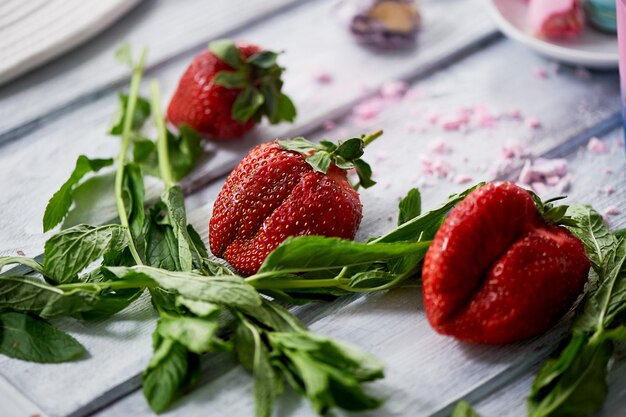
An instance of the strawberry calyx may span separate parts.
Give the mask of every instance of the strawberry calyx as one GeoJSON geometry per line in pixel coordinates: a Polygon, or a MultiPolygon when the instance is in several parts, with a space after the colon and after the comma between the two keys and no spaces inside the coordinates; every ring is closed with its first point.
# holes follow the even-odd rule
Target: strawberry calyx
{"type": "Polygon", "coordinates": [[[221,71],[216,74],[213,80],[214,83],[229,89],[241,89],[232,107],[231,115],[234,120],[244,123],[251,119],[257,122],[265,115],[271,124],[275,124],[285,121],[291,122],[295,119],[296,109],[290,98],[281,91],[283,84],[281,77],[284,69],[277,64],[277,58],[279,53],[267,50],[260,51],[246,58],[243,57],[233,40],[223,39],[214,41],[209,44],[210,51],[234,69],[233,71],[221,71]]]}
{"type": "Polygon", "coordinates": [[[300,153],[306,157],[306,162],[316,171],[326,174],[332,164],[343,170],[347,170],[354,169],[360,181],[354,186],[356,190],[360,185],[364,188],[369,188],[377,183],[371,178],[372,172],[370,165],[361,158],[367,145],[382,135],[383,130],[367,135],[363,135],[334,143],[327,140],[321,140],[319,144],[310,141],[302,137],[286,140],[277,140],[277,142],[283,149],[300,153]]]}
{"type": "Polygon", "coordinates": [[[578,223],[571,217],[566,215],[567,210],[569,206],[567,205],[553,205],[554,202],[567,198],[567,196],[558,196],[544,201],[535,193],[529,190],[527,190],[530,194],[541,217],[549,224],[577,227],[578,223]]]}

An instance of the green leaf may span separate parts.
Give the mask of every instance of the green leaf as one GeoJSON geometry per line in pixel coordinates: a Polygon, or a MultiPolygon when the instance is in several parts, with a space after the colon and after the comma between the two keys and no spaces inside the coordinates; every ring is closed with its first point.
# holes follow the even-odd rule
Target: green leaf
{"type": "Polygon", "coordinates": [[[282,93],[280,93],[278,97],[277,106],[277,113],[275,121],[271,121],[273,125],[282,121],[293,122],[297,115],[297,111],[295,106],[290,97],[282,93]]]}
{"type": "Polygon", "coordinates": [[[259,306],[261,302],[260,297],[253,287],[246,283],[242,278],[231,276],[225,276],[207,277],[196,273],[190,272],[164,271],[166,270],[145,266],[136,266],[131,268],[125,267],[111,267],[107,269],[119,278],[126,280],[153,281],[152,285],[161,287],[165,290],[174,291],[188,299],[208,302],[229,307],[245,309],[249,307],[259,306]]]}
{"type": "Polygon", "coordinates": [[[85,351],[82,345],[69,335],[59,330],[44,320],[21,313],[15,312],[1,312],[0,317],[0,353],[16,359],[44,363],[54,363],[70,361],[77,359],[84,355],[85,351]]]}
{"type": "Polygon", "coordinates": [[[193,258],[190,244],[191,240],[187,231],[187,223],[183,192],[180,187],[177,186],[166,189],[162,194],[161,199],[165,205],[168,213],[168,219],[175,237],[175,242],[177,245],[177,251],[180,268],[181,271],[191,271],[193,266],[192,261],[193,258]]]}
{"type": "Polygon", "coordinates": [[[61,226],[62,230],[81,224],[97,224],[102,221],[102,213],[116,212],[116,201],[114,193],[115,171],[110,171],[92,176],[83,181],[74,188],[71,194],[74,203],[68,212],[61,226]]]}
{"type": "Polygon", "coordinates": [[[606,379],[608,363],[613,351],[613,345],[611,341],[601,341],[597,343],[589,343],[585,337],[575,335],[570,344],[563,352],[562,356],[554,362],[548,362],[539,374],[537,380],[534,384],[528,402],[529,417],[565,416],[572,417],[585,417],[591,415],[600,409],[607,395],[608,387],[606,379]]]}
{"type": "Polygon", "coordinates": [[[119,62],[128,66],[131,68],[133,67],[132,56],[131,48],[129,42],[124,42],[116,49],[115,54],[115,59],[119,62]]]}
{"type": "Polygon", "coordinates": [[[318,236],[302,236],[300,237],[291,237],[287,239],[267,257],[259,270],[259,274],[266,272],[298,273],[310,271],[323,270],[346,266],[372,263],[419,253],[425,254],[430,242],[401,243],[367,244],[336,238],[330,238],[318,236]]]}
{"type": "Polygon", "coordinates": [[[370,188],[377,183],[371,179],[372,173],[371,167],[364,160],[358,159],[353,162],[357,175],[359,179],[359,185],[365,188],[370,188]]]}
{"type": "Polygon", "coordinates": [[[603,263],[599,265],[599,269],[602,273],[597,280],[597,287],[592,289],[586,296],[583,308],[576,318],[573,326],[573,330],[593,332],[597,329],[608,328],[612,326],[616,317],[626,310],[626,238],[621,238],[614,246],[602,249],[603,263]]]}
{"type": "Polygon", "coordinates": [[[397,275],[385,271],[379,270],[371,270],[358,273],[354,275],[350,278],[349,287],[352,288],[366,289],[367,288],[376,288],[390,283],[397,278],[397,275]]]}
{"type": "Polygon", "coordinates": [[[163,411],[177,398],[188,383],[189,373],[194,360],[186,349],[180,344],[168,339],[159,339],[155,347],[155,351],[147,368],[142,375],[143,394],[147,400],[150,407],[154,412],[159,413],[163,411]]]}
{"type": "Polygon", "coordinates": [[[232,67],[236,69],[240,68],[242,65],[241,55],[235,44],[232,40],[226,39],[221,39],[219,40],[215,40],[210,43],[209,46],[210,51],[232,67]]]}
{"type": "Polygon", "coordinates": [[[101,169],[113,164],[113,159],[91,159],[81,154],[77,159],[75,167],[70,177],[52,197],[46,207],[43,219],[43,226],[44,232],[48,231],[61,222],[66,215],[72,204],[72,191],[75,187],[85,175],[91,172],[97,172],[101,169]]]}
{"type": "Polygon", "coordinates": [[[178,135],[168,134],[168,152],[170,159],[172,174],[175,181],[179,181],[186,177],[191,172],[198,162],[200,157],[204,152],[201,142],[201,138],[197,131],[186,125],[180,125],[178,135]]]}
{"type": "Polygon", "coordinates": [[[572,218],[576,222],[576,227],[567,228],[577,237],[581,240],[594,270],[599,274],[607,272],[604,267],[606,267],[605,256],[613,246],[617,243],[617,239],[614,235],[610,233],[601,215],[590,206],[578,205],[571,205],[567,210],[566,215],[572,218]]]}
{"type": "Polygon", "coordinates": [[[88,225],[79,225],[63,231],[53,236],[45,243],[44,256],[44,265],[47,276],[58,283],[66,283],[75,281],[78,273],[90,264],[112,249],[120,250],[128,245],[127,235],[121,225],[106,225],[97,227],[88,225]]]}
{"type": "Polygon", "coordinates": [[[140,167],[136,164],[127,164],[124,169],[124,175],[122,193],[126,204],[129,223],[131,232],[136,241],[141,233],[145,219],[144,204],[144,200],[145,192],[142,172],[140,167]]]}
{"type": "Polygon", "coordinates": [[[249,83],[248,78],[246,73],[242,71],[219,71],[212,80],[214,84],[220,85],[229,89],[241,88],[245,87],[249,83]]]}
{"type": "Polygon", "coordinates": [[[298,137],[293,139],[283,140],[278,140],[276,141],[279,145],[283,149],[300,153],[304,155],[308,155],[313,152],[319,150],[323,149],[321,146],[311,142],[303,137],[298,137]]]}
{"type": "Polygon", "coordinates": [[[323,173],[327,173],[331,163],[331,156],[328,152],[324,151],[317,151],[311,155],[306,158],[306,161],[315,171],[323,173]]]}
{"type": "Polygon", "coordinates": [[[178,253],[178,243],[172,228],[167,222],[167,217],[165,213],[165,205],[161,202],[159,202],[149,210],[144,227],[143,233],[145,245],[145,260],[147,265],[173,271],[181,271],[180,261],[178,253]]]}
{"type": "Polygon", "coordinates": [[[170,339],[183,345],[190,351],[199,354],[203,354],[211,351],[228,349],[229,345],[217,336],[217,331],[219,330],[218,315],[214,313],[211,317],[206,318],[186,317],[182,316],[176,317],[167,315],[159,320],[157,327],[157,332],[165,338],[170,339]]]}
{"type": "Polygon", "coordinates": [[[459,401],[456,406],[451,416],[452,417],[481,417],[473,409],[470,403],[463,401],[459,401]]]}
{"type": "Polygon", "coordinates": [[[421,194],[417,188],[412,188],[407,194],[404,198],[400,201],[399,206],[398,225],[402,225],[404,223],[417,217],[421,214],[421,194]]]}
{"type": "Polygon", "coordinates": [[[176,305],[179,307],[184,307],[188,310],[193,314],[199,317],[206,317],[218,313],[221,309],[220,307],[213,303],[189,299],[181,296],[176,296],[176,305]]]}
{"type": "MultiPolygon", "coordinates": [[[[109,126],[108,134],[116,136],[122,136],[123,128],[126,110],[128,105],[128,95],[122,93],[118,93],[118,107],[113,116],[109,126]]],[[[145,122],[150,116],[151,112],[150,102],[145,98],[138,96],[131,126],[131,130],[135,131],[141,129],[145,122]]]]}
{"type": "Polygon", "coordinates": [[[335,154],[340,156],[346,160],[351,161],[360,158],[364,153],[364,145],[363,141],[359,138],[351,138],[344,142],[340,142],[338,147],[334,152],[335,154]]]}
{"type": "Polygon", "coordinates": [[[277,58],[279,54],[275,52],[266,50],[267,51],[262,51],[252,55],[245,61],[248,63],[257,67],[265,69],[269,69],[272,67],[277,65],[277,58]]]}
{"type": "Polygon", "coordinates": [[[447,213],[459,203],[470,193],[485,183],[480,183],[458,194],[451,195],[446,202],[439,207],[428,212],[424,213],[401,225],[394,230],[381,237],[374,240],[375,243],[384,242],[418,241],[425,232],[432,232],[433,227],[438,227],[441,223],[447,213]]]}
{"type": "Polygon", "coordinates": [[[37,272],[43,275],[44,271],[43,265],[33,258],[29,258],[24,256],[0,256],[0,271],[4,267],[8,265],[15,264],[20,264],[26,266],[37,272]]]}
{"type": "Polygon", "coordinates": [[[240,93],[239,93],[233,104],[231,116],[235,120],[242,123],[247,122],[257,111],[262,105],[264,101],[263,95],[254,87],[249,85],[240,93]]]}

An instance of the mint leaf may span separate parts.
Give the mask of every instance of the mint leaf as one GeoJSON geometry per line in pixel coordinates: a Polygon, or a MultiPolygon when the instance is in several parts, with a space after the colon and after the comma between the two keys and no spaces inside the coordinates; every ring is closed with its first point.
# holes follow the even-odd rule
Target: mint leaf
{"type": "Polygon", "coordinates": [[[54,363],[70,361],[77,359],[84,355],[85,351],[82,345],[69,335],[59,330],[44,320],[21,313],[15,312],[0,312],[0,353],[16,359],[44,363],[54,363]]]}
{"type": "Polygon", "coordinates": [[[127,164],[124,168],[124,175],[122,192],[126,204],[130,230],[134,239],[138,239],[141,233],[145,219],[144,204],[144,200],[145,192],[142,172],[140,167],[135,164],[127,164]]]}
{"type": "Polygon", "coordinates": [[[247,74],[241,71],[219,71],[213,79],[213,83],[230,89],[241,88],[245,87],[248,83],[248,79],[247,74]]]}
{"type": "Polygon", "coordinates": [[[43,231],[47,232],[60,223],[67,214],[72,204],[72,192],[75,187],[85,175],[91,172],[96,172],[105,167],[113,165],[113,159],[91,159],[81,154],[77,159],[75,167],[70,177],[52,197],[46,207],[43,219],[43,231]]]}
{"type": "Polygon", "coordinates": [[[459,401],[456,406],[451,416],[452,417],[480,417],[473,409],[470,403],[469,403],[465,401],[459,401]]]}
{"type": "Polygon", "coordinates": [[[217,319],[219,315],[214,313],[211,317],[205,317],[201,318],[180,316],[176,317],[167,315],[159,320],[157,327],[157,332],[166,339],[170,339],[181,344],[190,351],[198,354],[202,354],[216,350],[223,350],[229,348],[229,345],[218,337],[217,333],[219,326],[217,319]]]}
{"type": "Polygon", "coordinates": [[[163,192],[161,198],[167,210],[169,223],[174,234],[174,241],[177,245],[177,250],[179,270],[184,271],[191,271],[193,259],[190,243],[190,239],[187,230],[186,212],[184,202],[184,196],[180,187],[176,186],[168,189],[163,192]]]}
{"type": "Polygon", "coordinates": [[[45,243],[44,254],[44,266],[47,276],[58,283],[76,282],[77,275],[80,271],[112,249],[120,250],[128,245],[127,235],[123,227],[119,225],[107,225],[101,226],[79,225],[63,231],[53,236],[45,243]]]}
{"type": "Polygon", "coordinates": [[[316,172],[327,173],[331,163],[331,156],[328,152],[324,151],[317,151],[311,155],[306,158],[306,161],[316,172]]]}
{"type": "MultiPolygon", "coordinates": [[[[123,126],[128,104],[128,95],[122,93],[118,93],[118,107],[112,118],[108,132],[108,134],[116,136],[121,136],[123,132],[123,126]]],[[[151,107],[149,101],[142,97],[138,96],[131,126],[131,131],[139,130],[150,116],[151,112],[151,107]]]]}
{"type": "Polygon", "coordinates": [[[29,258],[24,256],[0,256],[0,271],[4,267],[8,265],[15,264],[20,264],[26,266],[37,272],[43,275],[44,271],[43,265],[33,258],[29,258]]]}
{"type": "Polygon", "coordinates": [[[412,188],[407,194],[399,203],[399,207],[398,224],[399,226],[417,217],[421,214],[421,196],[420,191],[416,188],[412,188]]]}
{"type": "Polygon", "coordinates": [[[232,40],[226,39],[222,39],[213,41],[209,45],[209,50],[225,62],[232,67],[236,69],[240,68],[242,65],[241,55],[236,45],[232,40]]]}
{"type": "Polygon", "coordinates": [[[233,104],[231,116],[235,120],[245,124],[257,111],[262,105],[264,101],[263,95],[254,87],[248,85],[237,97],[233,104]]]}

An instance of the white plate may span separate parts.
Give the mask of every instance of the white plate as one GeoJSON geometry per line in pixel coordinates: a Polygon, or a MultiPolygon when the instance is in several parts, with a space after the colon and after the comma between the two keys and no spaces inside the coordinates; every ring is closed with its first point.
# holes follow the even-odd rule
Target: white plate
{"type": "Polygon", "coordinates": [[[0,85],[38,66],[79,45],[105,29],[137,4],[141,0],[102,0],[98,1],[84,0],[0,0],[0,85]]]}
{"type": "Polygon", "coordinates": [[[618,55],[617,36],[600,32],[586,25],[582,33],[574,39],[557,41],[540,39],[532,35],[528,19],[528,5],[522,0],[484,0],[493,18],[500,29],[505,35],[525,45],[539,53],[555,60],[570,64],[594,68],[608,69],[617,68],[618,64],[618,55]]]}

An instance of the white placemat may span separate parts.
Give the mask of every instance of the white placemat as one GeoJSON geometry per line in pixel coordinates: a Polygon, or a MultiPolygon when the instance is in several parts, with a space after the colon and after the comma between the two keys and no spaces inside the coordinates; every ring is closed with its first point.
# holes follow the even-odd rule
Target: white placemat
{"type": "Polygon", "coordinates": [[[88,40],[113,23],[141,0],[0,0],[0,85],[35,67],[40,65],[88,40]]]}

